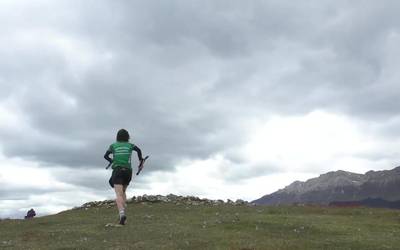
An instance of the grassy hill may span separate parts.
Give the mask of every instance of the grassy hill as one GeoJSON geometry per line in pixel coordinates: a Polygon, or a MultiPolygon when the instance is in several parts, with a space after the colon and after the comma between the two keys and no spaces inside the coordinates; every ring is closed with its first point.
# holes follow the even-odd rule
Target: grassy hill
{"type": "Polygon", "coordinates": [[[0,249],[372,249],[400,249],[400,210],[361,208],[299,207],[300,206],[271,207],[224,204],[216,205],[194,205],[165,203],[133,202],[128,205],[128,216],[127,225],[119,227],[109,226],[105,224],[117,222],[116,207],[102,206],[69,210],[58,214],[29,220],[0,220],[0,249]]]}

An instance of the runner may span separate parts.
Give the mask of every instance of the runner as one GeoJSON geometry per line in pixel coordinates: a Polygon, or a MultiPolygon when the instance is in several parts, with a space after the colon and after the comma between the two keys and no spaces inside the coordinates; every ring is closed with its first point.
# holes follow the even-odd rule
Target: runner
{"type": "Polygon", "coordinates": [[[117,134],[116,142],[110,145],[109,149],[105,153],[104,157],[112,166],[113,171],[111,177],[109,181],[110,185],[114,188],[116,195],[116,203],[119,213],[119,224],[124,225],[127,218],[125,211],[126,211],[126,189],[130,182],[132,177],[132,173],[131,160],[132,151],[136,151],[140,162],[139,168],[141,168],[143,164],[144,160],[142,156],[141,150],[135,145],[129,142],[130,137],[128,131],[124,129],[120,129],[117,134]],[[114,158],[110,158],[110,154],[112,154],[114,158]]]}

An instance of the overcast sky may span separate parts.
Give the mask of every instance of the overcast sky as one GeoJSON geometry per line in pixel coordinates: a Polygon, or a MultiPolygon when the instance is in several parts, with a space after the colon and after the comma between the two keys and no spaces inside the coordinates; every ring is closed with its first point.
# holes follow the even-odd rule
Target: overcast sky
{"type": "Polygon", "coordinates": [[[31,206],[41,215],[53,213],[94,200],[112,199],[115,195],[107,182],[111,172],[105,170],[104,153],[121,127],[131,132],[132,141],[151,157],[142,174],[134,178],[128,190],[128,196],[147,194],[167,194],[192,195],[211,198],[252,200],[273,192],[297,180],[305,180],[329,171],[342,170],[363,173],[369,170],[391,169],[398,166],[400,142],[400,83],[400,1],[319,1],[187,1],[29,1],[1,0],[0,8],[0,217],[22,217],[31,206]]]}

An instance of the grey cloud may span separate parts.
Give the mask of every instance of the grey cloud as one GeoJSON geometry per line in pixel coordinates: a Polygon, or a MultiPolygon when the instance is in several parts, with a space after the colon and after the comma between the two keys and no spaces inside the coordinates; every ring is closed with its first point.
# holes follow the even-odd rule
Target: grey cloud
{"type": "MultiPolygon", "coordinates": [[[[235,2],[227,1],[208,2],[178,1],[173,3],[116,1],[111,3],[81,3],[75,6],[68,2],[46,6],[54,14],[41,16],[38,9],[21,11],[32,23],[12,17],[8,24],[18,30],[32,30],[34,43],[18,43],[18,37],[9,35],[9,46],[0,50],[1,85],[10,91],[1,93],[0,98],[11,98],[17,103],[28,123],[26,131],[2,130],[1,135],[5,155],[33,159],[44,164],[94,168],[104,166],[103,153],[114,139],[118,128],[127,128],[133,135],[133,139],[151,158],[149,171],[171,170],[183,158],[206,158],[216,153],[228,151],[242,142],[241,127],[249,118],[277,113],[304,113],[320,108],[337,110],[367,119],[383,113],[390,117],[398,114],[397,96],[399,92],[397,85],[384,83],[381,75],[385,72],[381,50],[391,32],[399,32],[399,19],[395,13],[398,3],[389,0],[385,4],[370,2],[366,5],[360,2],[328,1],[324,3],[317,1],[299,4],[277,1],[235,2]],[[90,48],[94,61],[90,66],[79,65],[79,58],[70,62],[61,48],[54,45],[52,40],[40,43],[41,30],[45,38],[46,32],[74,42],[78,40],[90,48]]],[[[67,181],[83,185],[83,181],[71,176],[67,181]]],[[[13,33],[11,29],[6,29],[1,36],[13,33]]],[[[97,182],[88,184],[95,187],[97,182]]]]}
{"type": "Polygon", "coordinates": [[[227,183],[240,183],[249,179],[259,177],[264,175],[268,175],[280,172],[280,167],[273,164],[264,163],[262,164],[239,164],[232,162],[223,174],[224,176],[224,181],[227,183]]]}
{"type": "Polygon", "coordinates": [[[67,183],[75,186],[81,188],[85,188],[92,189],[98,192],[101,190],[105,190],[109,188],[108,180],[111,174],[111,171],[106,171],[104,167],[97,170],[95,169],[77,169],[72,171],[68,168],[53,168],[49,170],[51,174],[55,180],[63,183],[67,183]]]}
{"type": "Polygon", "coordinates": [[[50,194],[56,192],[62,191],[64,189],[56,188],[41,188],[37,187],[21,186],[13,186],[5,185],[3,184],[1,189],[0,192],[0,201],[3,200],[25,200],[29,198],[30,196],[35,195],[50,194]]]}

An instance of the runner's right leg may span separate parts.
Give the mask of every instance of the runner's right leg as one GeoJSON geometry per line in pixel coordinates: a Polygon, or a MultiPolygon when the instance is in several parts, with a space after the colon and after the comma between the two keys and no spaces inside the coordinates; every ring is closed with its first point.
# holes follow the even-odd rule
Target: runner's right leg
{"type": "Polygon", "coordinates": [[[126,218],[125,211],[125,202],[124,198],[123,185],[119,184],[114,184],[114,187],[116,195],[116,203],[119,211],[120,219],[120,224],[124,225],[125,223],[126,218]]]}
{"type": "Polygon", "coordinates": [[[114,187],[114,188],[116,195],[116,201],[117,207],[119,211],[124,208],[124,204],[125,202],[124,198],[123,185],[119,184],[115,184],[114,187]]]}

